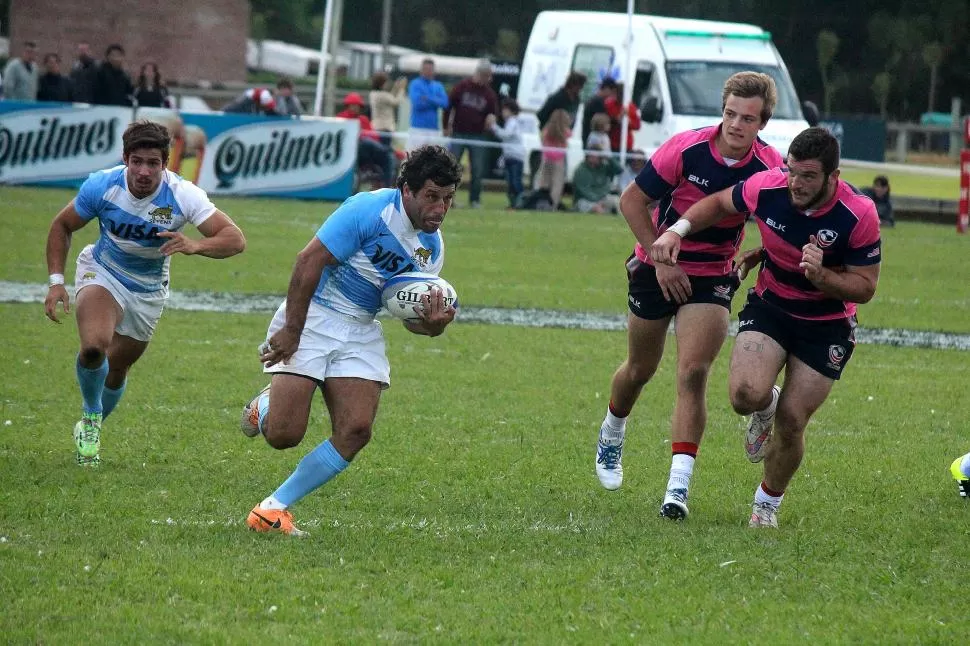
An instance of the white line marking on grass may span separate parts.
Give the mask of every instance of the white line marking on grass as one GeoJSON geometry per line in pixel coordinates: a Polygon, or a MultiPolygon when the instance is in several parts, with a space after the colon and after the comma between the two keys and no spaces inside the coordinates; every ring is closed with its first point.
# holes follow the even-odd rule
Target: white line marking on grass
{"type": "MultiPolygon", "coordinates": [[[[479,307],[462,307],[458,318],[459,322],[543,328],[557,328],[610,331],[617,331],[626,329],[626,315],[534,309],[479,307]]],[[[177,310],[235,313],[270,313],[276,310],[283,298],[279,295],[222,293],[218,292],[173,292],[167,307],[177,310]]],[[[857,341],[861,343],[916,348],[949,349],[970,351],[970,334],[949,333],[928,331],[884,328],[859,328],[856,332],[857,341]]],[[[48,289],[46,285],[0,281],[0,302],[13,303],[43,303],[48,289]]],[[[736,334],[736,323],[731,324],[731,334],[736,334]]]]}

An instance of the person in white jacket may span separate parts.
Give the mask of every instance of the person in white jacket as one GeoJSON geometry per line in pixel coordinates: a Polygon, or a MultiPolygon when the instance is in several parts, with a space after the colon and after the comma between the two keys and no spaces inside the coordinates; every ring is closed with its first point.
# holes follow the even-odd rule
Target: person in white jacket
{"type": "Polygon", "coordinates": [[[514,99],[504,98],[501,110],[505,126],[499,126],[490,114],[486,125],[503,143],[503,153],[509,203],[509,208],[516,208],[523,191],[523,176],[525,157],[525,149],[522,139],[522,127],[518,116],[520,111],[518,104],[514,99]]]}

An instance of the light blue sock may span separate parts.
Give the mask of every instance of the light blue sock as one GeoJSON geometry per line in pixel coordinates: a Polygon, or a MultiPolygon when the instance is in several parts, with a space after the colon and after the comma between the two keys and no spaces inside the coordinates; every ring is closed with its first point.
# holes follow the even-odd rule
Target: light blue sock
{"type": "Polygon", "coordinates": [[[76,372],[82,396],[84,412],[89,413],[102,413],[102,397],[105,381],[109,368],[106,356],[99,368],[91,369],[84,368],[80,363],[79,356],[76,365],[76,372]]]}
{"type": "Polygon", "coordinates": [[[269,392],[265,392],[257,399],[258,419],[258,429],[261,434],[263,433],[264,420],[269,411],[269,392]]]}
{"type": "Polygon", "coordinates": [[[103,419],[106,419],[115,408],[125,392],[127,381],[126,378],[118,389],[112,389],[105,386],[103,390],[101,399],[103,411],[102,413],[103,419]]]}
{"type": "Polygon", "coordinates": [[[333,478],[350,464],[337,452],[329,439],[314,449],[302,459],[293,473],[272,495],[286,506],[292,505],[333,478]]]}

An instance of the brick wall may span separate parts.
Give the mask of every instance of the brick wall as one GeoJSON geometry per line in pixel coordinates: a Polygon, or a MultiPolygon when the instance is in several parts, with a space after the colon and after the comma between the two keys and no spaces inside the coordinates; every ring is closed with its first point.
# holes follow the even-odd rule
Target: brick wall
{"type": "Polygon", "coordinates": [[[62,59],[62,71],[67,72],[75,57],[75,46],[78,41],[88,41],[96,58],[101,59],[108,44],[120,43],[126,50],[126,67],[135,82],[142,63],[151,60],[158,64],[164,79],[188,81],[204,80],[214,82],[245,80],[246,40],[249,32],[250,12],[248,0],[12,0],[9,19],[11,56],[20,56],[23,41],[32,40],[38,44],[38,60],[48,51],[58,52],[62,59]]]}

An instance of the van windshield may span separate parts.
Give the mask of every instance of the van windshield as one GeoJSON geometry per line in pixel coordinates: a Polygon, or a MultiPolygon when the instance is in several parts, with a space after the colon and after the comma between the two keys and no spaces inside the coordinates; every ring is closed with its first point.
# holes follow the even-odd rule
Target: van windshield
{"type": "Polygon", "coordinates": [[[731,75],[743,71],[754,71],[768,74],[773,78],[777,87],[778,101],[773,114],[774,119],[801,119],[802,115],[796,94],[786,73],[777,66],[742,63],[733,63],[698,61],[675,61],[666,63],[666,69],[672,104],[673,114],[704,116],[720,116],[722,112],[722,91],[724,83],[731,75]]]}

